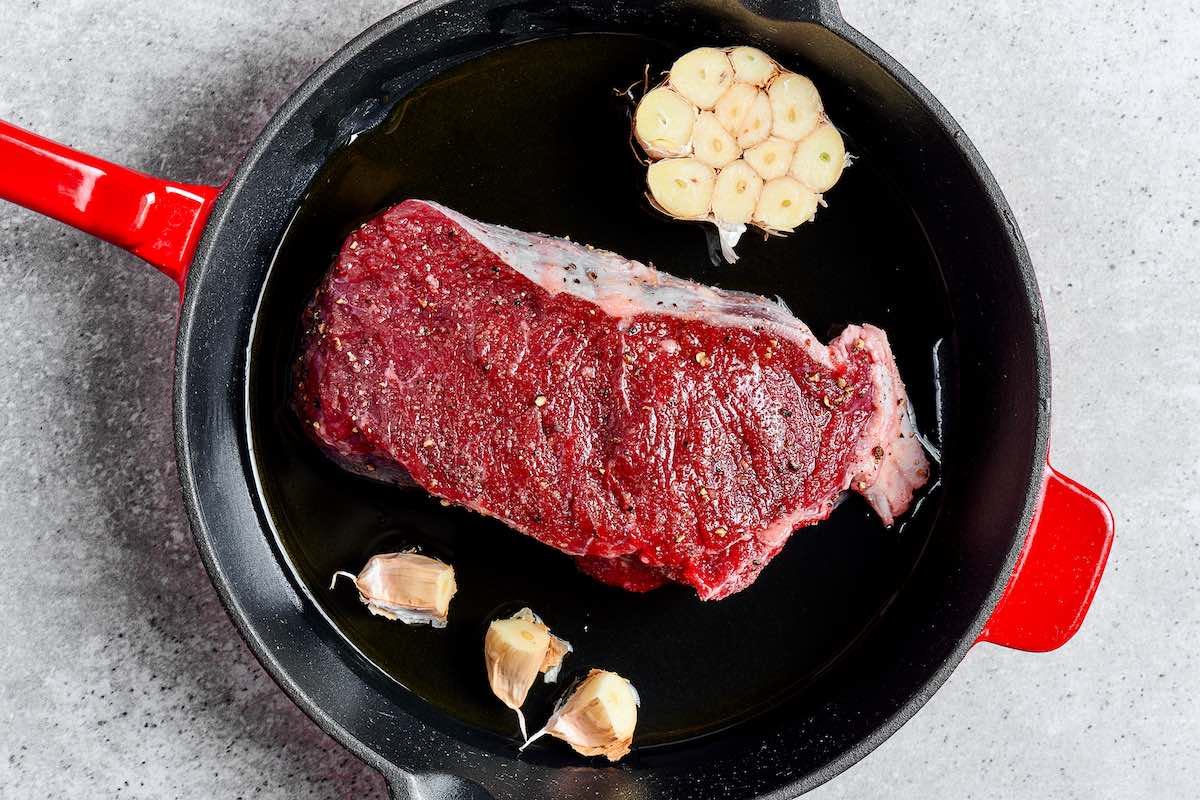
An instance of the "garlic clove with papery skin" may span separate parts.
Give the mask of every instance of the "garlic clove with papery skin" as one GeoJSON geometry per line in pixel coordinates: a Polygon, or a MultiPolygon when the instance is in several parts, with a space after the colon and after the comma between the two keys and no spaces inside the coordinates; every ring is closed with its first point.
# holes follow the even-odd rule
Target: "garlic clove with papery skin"
{"type": "Polygon", "coordinates": [[[576,752],[586,756],[603,756],[615,762],[630,752],[633,735],[636,727],[640,700],[630,681],[614,672],[594,669],[569,694],[556,710],[544,728],[529,739],[522,748],[544,735],[549,735],[568,743],[576,752]]]}
{"type": "Polygon", "coordinates": [[[544,674],[546,682],[551,683],[556,679],[564,657],[572,649],[569,643],[553,635],[545,624],[528,608],[523,608],[511,617],[492,621],[485,635],[484,646],[484,658],[489,684],[494,695],[517,713],[522,735],[526,739],[525,721],[520,710],[539,673],[544,674]]]}
{"type": "Polygon", "coordinates": [[[408,624],[429,624],[436,628],[445,627],[448,620],[449,604],[457,590],[453,567],[439,560],[413,552],[378,554],[371,558],[357,576],[340,570],[334,574],[329,588],[333,589],[339,576],[349,578],[355,585],[362,601],[371,613],[408,624]]]}

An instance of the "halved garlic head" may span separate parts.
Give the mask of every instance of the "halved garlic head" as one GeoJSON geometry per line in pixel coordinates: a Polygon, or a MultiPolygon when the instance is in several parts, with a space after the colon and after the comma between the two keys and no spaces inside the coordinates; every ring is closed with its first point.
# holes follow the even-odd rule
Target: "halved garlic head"
{"type": "Polygon", "coordinates": [[[436,559],[412,552],[373,555],[358,575],[340,571],[334,574],[330,589],[334,587],[339,576],[351,579],[358,590],[361,599],[371,613],[408,624],[429,624],[438,629],[447,625],[449,605],[457,589],[453,567],[436,559]]]}
{"type": "Polygon", "coordinates": [[[681,57],[672,65],[669,75],[670,85],[684,97],[703,110],[712,109],[718,100],[733,82],[733,69],[724,50],[708,47],[702,47],[692,50],[681,57]]]}
{"type": "Polygon", "coordinates": [[[649,156],[657,158],[684,155],[691,152],[692,132],[696,111],[692,104],[674,91],[665,87],[658,87],[645,95],[636,109],[634,123],[635,137],[649,156]]]}
{"type": "Polygon", "coordinates": [[[603,756],[615,762],[629,753],[637,721],[639,698],[628,680],[616,673],[603,670],[592,670],[555,712],[543,730],[531,737],[530,741],[547,734],[566,742],[577,752],[586,756],[603,756]]]}
{"type": "Polygon", "coordinates": [[[550,633],[549,629],[529,608],[523,608],[510,618],[494,620],[489,626],[484,640],[484,658],[490,687],[495,695],[512,710],[520,709],[539,673],[546,674],[546,682],[554,682],[564,657],[571,649],[570,644],[550,633]]]}
{"type": "Polygon", "coordinates": [[[646,178],[650,199],[659,210],[676,219],[706,221],[716,226],[721,253],[730,264],[738,259],[733,249],[748,223],[773,234],[787,233],[812,218],[825,193],[836,183],[850,159],[838,131],[826,117],[817,87],[807,77],[787,71],[760,49],[744,46],[721,49],[702,46],[678,58],[662,85],[646,93],[634,113],[634,135],[650,161],[646,178]]]}
{"type": "Polygon", "coordinates": [[[823,121],[814,131],[797,144],[794,158],[790,167],[790,174],[817,193],[826,191],[834,185],[840,177],[846,162],[846,153],[843,139],[835,127],[823,121]]]}
{"type": "Polygon", "coordinates": [[[653,199],[668,215],[682,219],[705,219],[709,214],[715,176],[713,168],[694,158],[674,158],[653,162],[648,169],[647,184],[653,199]]]}

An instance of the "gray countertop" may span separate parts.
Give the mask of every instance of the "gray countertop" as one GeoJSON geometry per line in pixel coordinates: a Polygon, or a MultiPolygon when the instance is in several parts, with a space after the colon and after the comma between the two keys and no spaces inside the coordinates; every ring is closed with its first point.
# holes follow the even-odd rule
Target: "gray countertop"
{"type": "MultiPolygon", "coordinates": [[[[817,798],[1149,798],[1194,796],[1200,783],[1200,539],[1196,519],[1200,372],[1194,341],[1200,297],[1200,11],[1194,2],[1098,5],[1084,0],[967,2],[844,0],[846,17],[910,68],[954,113],[987,159],[1018,216],[1044,291],[1054,362],[1054,457],[1057,464],[1111,502],[1119,534],[1105,581],[1080,635],[1056,653],[1029,655],[988,646],[977,647],[928,706],[865,761],[810,796],[817,798]]],[[[210,587],[187,528],[175,472],[169,406],[176,291],[169,281],[121,251],[10,205],[0,203],[0,283],[9,299],[0,309],[0,529],[0,797],[276,798],[383,797],[382,780],[325,735],[283,696],[243,645],[210,587]]],[[[203,183],[222,180],[282,98],[344,41],[395,7],[396,2],[6,0],[0,19],[0,117],[147,172],[203,183]]]]}

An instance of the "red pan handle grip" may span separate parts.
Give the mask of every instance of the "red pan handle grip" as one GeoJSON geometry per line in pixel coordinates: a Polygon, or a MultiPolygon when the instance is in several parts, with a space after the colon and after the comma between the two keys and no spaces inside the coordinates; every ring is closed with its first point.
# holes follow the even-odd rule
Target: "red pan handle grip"
{"type": "Polygon", "coordinates": [[[1098,587],[1113,540],[1114,522],[1109,508],[1097,495],[1046,465],[1040,503],[1024,547],[1006,589],[978,640],[1027,651],[1040,652],[1053,650],[1065,644],[1080,627],[1098,587]]]}
{"type": "Polygon", "coordinates": [[[182,286],[191,257],[219,188],[178,183],[152,177],[76,151],[0,120],[0,197],[56,219],[126,249],[151,263],[182,286]]]}

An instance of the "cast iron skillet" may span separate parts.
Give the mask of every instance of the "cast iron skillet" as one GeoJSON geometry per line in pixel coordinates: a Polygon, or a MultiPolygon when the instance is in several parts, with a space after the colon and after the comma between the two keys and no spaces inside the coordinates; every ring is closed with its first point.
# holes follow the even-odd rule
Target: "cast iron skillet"
{"type": "MultiPolygon", "coordinates": [[[[915,713],[977,641],[1037,651],[1059,647],[1076,631],[1096,589],[1112,539],[1112,519],[1102,500],[1048,467],[1049,369],[1040,298],[1017,226],[987,169],[949,114],[906,71],[842,20],[832,0],[790,3],[683,0],[666,3],[456,1],[415,3],[364,32],[308,79],[272,120],[227,185],[219,189],[173,183],[134,173],[0,123],[0,195],[119,244],[158,266],[184,287],[176,356],[175,426],[181,482],[195,536],[215,586],[250,646],[287,693],[329,732],[385,774],[395,797],[550,798],[734,798],[795,796],[835,776],[869,752],[915,713]],[[516,759],[512,743],[484,717],[444,706],[428,686],[402,687],[354,637],[333,625],[338,606],[308,581],[298,547],[279,528],[320,509],[289,510],[285,474],[309,456],[256,451],[270,433],[271,375],[283,370],[268,354],[287,351],[287,310],[315,286],[316,273],[280,271],[279,262],[296,241],[321,243],[400,189],[360,173],[346,209],[323,220],[302,200],[331,196],[320,187],[357,176],[346,160],[352,141],[377,142],[402,123],[393,112],[426,87],[502,48],[555,48],[541,41],[582,33],[626,34],[674,53],[698,44],[753,43],[817,80],[830,114],[865,158],[835,205],[785,245],[752,245],[735,273],[697,264],[695,229],[649,216],[571,217],[570,175],[545,204],[523,202],[521,191],[485,220],[574,235],[703,280],[782,294],[819,333],[849,321],[881,322],[891,335],[917,405],[942,446],[940,480],[905,527],[889,534],[852,503],[811,534],[798,535],[754,588],[723,604],[701,604],[670,588],[638,599],[570,579],[559,587],[565,610],[590,602],[599,629],[617,608],[647,615],[646,630],[672,630],[659,647],[643,642],[628,671],[683,653],[681,673],[636,675],[645,698],[646,741],[616,768],[588,761],[548,745],[516,759]],[[671,703],[703,709],[758,692],[775,698],[769,707],[700,724],[663,722],[671,703]],[[873,571],[854,571],[881,551],[909,559],[881,595],[873,571]],[[808,638],[757,648],[767,636],[818,636],[833,630],[856,632],[823,643],[837,652],[805,662],[808,638]],[[780,678],[780,658],[804,672],[785,693],[764,684],[780,678]],[[767,254],[808,254],[805,270],[780,271],[767,254]],[[874,601],[846,628],[847,606],[874,592],[874,601]],[[869,268],[848,278],[833,254],[869,268]],[[309,239],[288,226],[328,232],[309,239]],[[788,629],[792,619],[829,623],[788,629]]],[[[455,548],[462,519],[410,508],[411,496],[374,488],[361,490],[417,529],[451,530],[441,543],[455,548]]],[[[626,658],[619,633],[590,644],[582,628],[583,654],[626,658]]],[[[468,641],[488,596],[463,591],[468,641]]],[[[442,190],[469,214],[474,208],[450,169],[442,190]]],[[[492,165],[514,185],[546,190],[537,167],[513,176],[492,165]]],[[[535,133],[553,123],[527,116],[513,121],[535,133]]],[[[475,176],[489,192],[486,145],[475,176]]],[[[326,474],[335,497],[345,476],[326,474]]],[[[571,111],[569,95],[546,118],[571,111]]]]}

